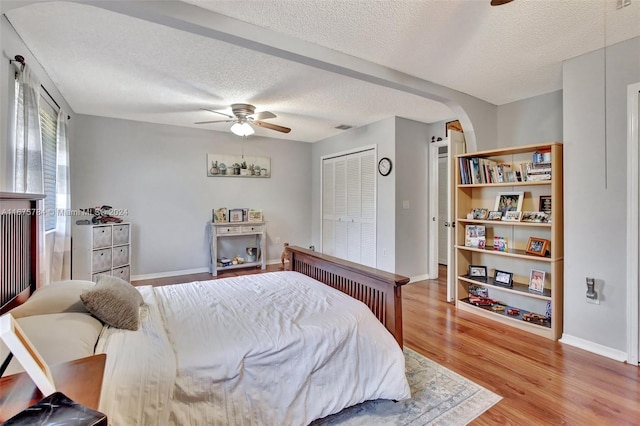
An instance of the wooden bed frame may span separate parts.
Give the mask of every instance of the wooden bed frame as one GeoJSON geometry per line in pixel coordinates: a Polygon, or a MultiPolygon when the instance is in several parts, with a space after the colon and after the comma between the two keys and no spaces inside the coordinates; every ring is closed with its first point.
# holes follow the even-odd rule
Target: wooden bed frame
{"type": "Polygon", "coordinates": [[[378,319],[393,335],[402,349],[403,345],[401,286],[408,283],[410,279],[407,277],[379,270],[295,246],[289,246],[285,248],[289,254],[290,261],[288,269],[302,273],[342,292],[366,304],[378,319]]]}

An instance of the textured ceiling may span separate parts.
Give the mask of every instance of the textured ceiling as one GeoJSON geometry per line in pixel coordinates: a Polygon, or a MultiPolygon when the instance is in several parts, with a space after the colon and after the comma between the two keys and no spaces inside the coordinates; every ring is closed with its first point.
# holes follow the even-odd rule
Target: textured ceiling
{"type": "MultiPolygon", "coordinates": [[[[257,128],[258,135],[312,142],[340,133],[334,127],[340,124],[360,126],[395,115],[427,123],[452,118],[452,112],[441,103],[322,70],[207,37],[76,2],[42,2],[6,11],[8,19],[77,113],[228,131],[229,123],[197,126],[193,122],[220,118],[200,107],[230,112],[230,103],[247,102],[279,115],[269,122],[293,128],[289,135],[257,128]]],[[[243,21],[291,38],[299,39],[403,72],[463,92],[498,105],[561,89],[561,61],[609,44],[640,35],[639,0],[618,12],[614,0],[518,0],[498,8],[488,7],[488,0],[450,1],[368,0],[194,1],[187,2],[202,8],[203,17],[210,11],[243,21]]]]}

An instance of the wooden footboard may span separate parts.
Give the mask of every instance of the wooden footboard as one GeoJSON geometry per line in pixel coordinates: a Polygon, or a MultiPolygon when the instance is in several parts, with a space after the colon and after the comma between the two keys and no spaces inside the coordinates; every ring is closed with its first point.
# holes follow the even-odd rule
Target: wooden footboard
{"type": "Polygon", "coordinates": [[[409,278],[368,267],[299,247],[290,246],[286,248],[290,254],[290,270],[302,273],[328,285],[366,304],[386,328],[392,333],[399,345],[403,347],[402,317],[401,286],[409,282],[409,278]]]}

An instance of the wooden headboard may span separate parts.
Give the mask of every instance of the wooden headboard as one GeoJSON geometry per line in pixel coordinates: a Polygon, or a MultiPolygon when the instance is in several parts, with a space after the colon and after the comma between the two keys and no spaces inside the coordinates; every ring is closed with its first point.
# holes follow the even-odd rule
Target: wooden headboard
{"type": "Polygon", "coordinates": [[[407,283],[411,280],[407,277],[372,268],[299,247],[287,246],[286,250],[290,253],[290,264],[289,269],[305,274],[346,294],[366,304],[377,318],[391,333],[402,348],[403,346],[401,286],[407,283]]]}
{"type": "Polygon", "coordinates": [[[38,286],[38,272],[40,267],[39,250],[41,226],[43,219],[43,206],[44,194],[33,194],[0,192],[0,315],[27,299],[38,286]]]}

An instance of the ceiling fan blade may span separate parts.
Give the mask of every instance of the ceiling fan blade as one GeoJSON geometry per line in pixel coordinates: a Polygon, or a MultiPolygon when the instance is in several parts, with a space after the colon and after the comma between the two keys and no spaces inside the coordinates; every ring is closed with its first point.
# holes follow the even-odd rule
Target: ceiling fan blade
{"type": "Polygon", "coordinates": [[[206,121],[196,122],[193,124],[203,124],[218,123],[235,122],[238,120],[236,119],[233,119],[229,120],[220,120],[206,121]]]}
{"type": "Polygon", "coordinates": [[[288,133],[292,130],[289,128],[285,127],[265,122],[255,120],[251,123],[268,129],[269,129],[277,131],[284,133],[288,133]]]}
{"type": "Polygon", "coordinates": [[[223,115],[229,118],[235,118],[235,117],[228,114],[213,110],[205,108],[201,108],[199,109],[211,112],[218,114],[223,115]]]}
{"type": "Polygon", "coordinates": [[[257,120],[262,120],[276,118],[277,116],[273,113],[269,111],[264,111],[257,113],[250,116],[252,119],[257,120]]]}

